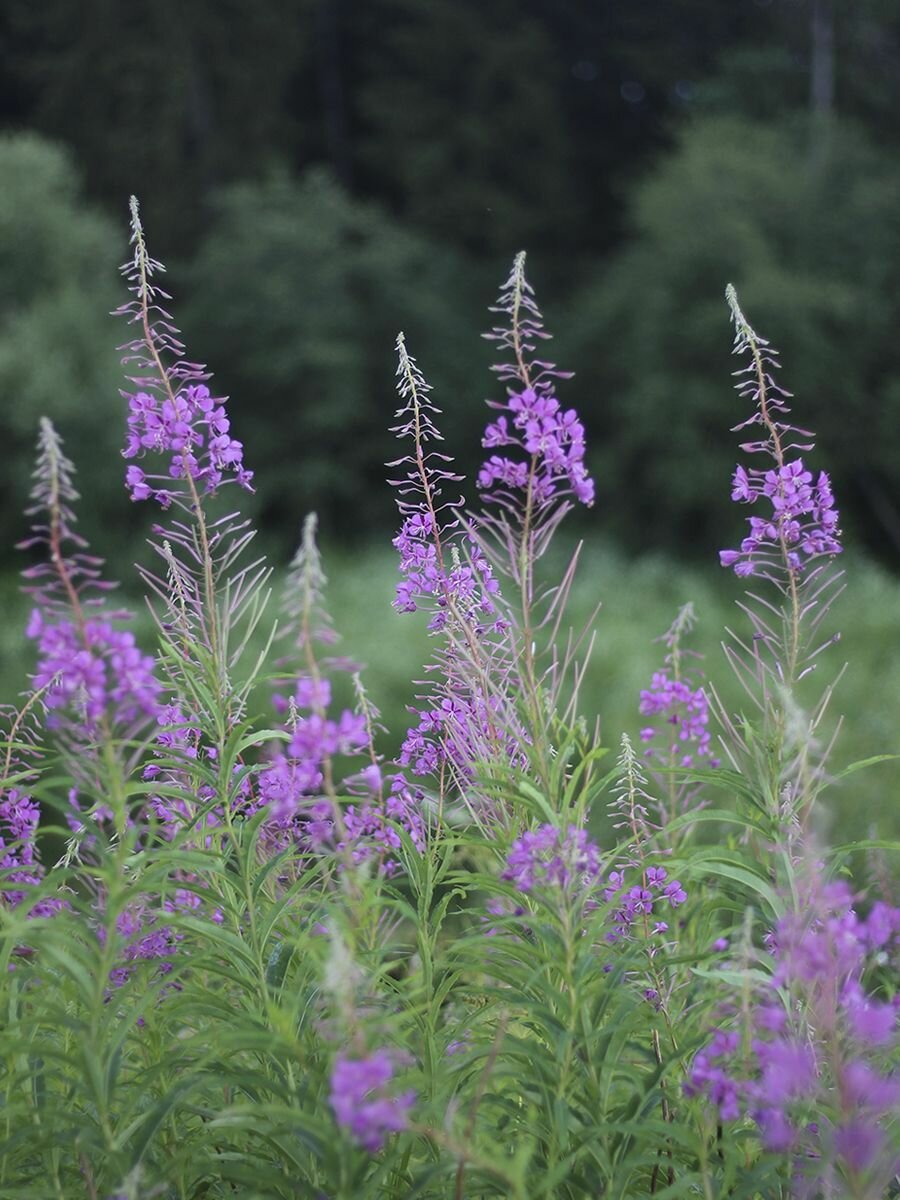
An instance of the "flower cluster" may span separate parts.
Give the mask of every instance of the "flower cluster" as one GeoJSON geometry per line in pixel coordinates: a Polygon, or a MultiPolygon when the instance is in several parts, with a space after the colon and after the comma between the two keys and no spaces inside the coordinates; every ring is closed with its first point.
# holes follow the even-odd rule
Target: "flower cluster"
{"type": "Polygon", "coordinates": [[[331,703],[331,685],[327,679],[300,675],[289,701],[275,696],[276,708],[288,709],[289,719],[285,729],[290,739],[284,751],[274,756],[257,777],[258,807],[267,807],[272,825],[285,830],[291,828],[298,840],[308,848],[321,849],[330,838],[333,828],[331,803],[322,800],[325,762],[336,755],[355,756],[365,751],[370,744],[365,716],[345,708],[335,720],[325,712],[331,703]]]}
{"type": "Polygon", "coordinates": [[[732,500],[748,504],[764,499],[771,504],[771,515],[749,517],[750,532],[738,550],[727,549],[720,552],[721,565],[733,568],[738,576],[796,574],[815,559],[840,553],[838,519],[828,475],[822,470],[815,479],[801,456],[789,457],[792,452],[813,450],[812,434],[790,424],[787,419],[790,411],[786,401],[790,394],[776,384],[773,373],[780,365],[775,349],[751,328],[739,306],[734,288],[730,285],[725,291],[735,328],[734,353],[749,355],[749,365],[736,373],[738,394],[755,405],[751,416],[735,427],[734,432],[760,426],[763,435],[740,446],[747,453],[762,454],[775,461],[774,469],[747,469],[738,465],[733,478],[732,500]]]}
{"type": "Polygon", "coordinates": [[[74,467],[63,453],[62,442],[51,423],[44,418],[41,423],[30,514],[34,519],[31,537],[20,544],[21,549],[41,548],[43,560],[25,569],[26,590],[36,603],[26,627],[26,636],[37,643],[38,660],[32,683],[48,713],[46,726],[90,738],[101,720],[107,719],[118,731],[157,717],[160,685],[156,678],[154,659],[140,651],[132,631],[121,627],[129,618],[128,612],[109,610],[103,595],[115,586],[101,578],[103,560],[86,552],[86,542],[76,533],[74,503],[79,498],[73,483],[74,467]]]}
{"type": "Polygon", "coordinates": [[[555,888],[565,891],[581,892],[592,887],[600,875],[600,851],[585,830],[571,824],[565,832],[552,824],[543,824],[536,829],[527,832],[513,842],[501,878],[512,883],[521,892],[529,893],[541,888],[555,888]]]}
{"type": "Polygon", "coordinates": [[[198,784],[192,780],[191,764],[203,755],[209,756],[209,748],[201,749],[201,730],[196,720],[188,717],[176,702],[161,707],[157,716],[158,732],[155,739],[154,760],[146,764],[143,770],[143,779],[166,787],[165,793],[151,795],[148,802],[149,809],[160,822],[163,835],[170,839],[194,820],[200,810],[206,809],[203,819],[203,827],[214,827],[221,823],[221,806],[213,806],[218,794],[211,783],[198,784]]]}
{"type": "Polygon", "coordinates": [[[553,500],[570,496],[587,506],[593,504],[595,488],[584,463],[585,430],[574,409],[563,410],[555,394],[555,380],[570,378],[572,373],[559,370],[552,362],[534,357],[538,344],[552,336],[545,330],[542,316],[524,272],[525,254],[519,253],[493,311],[506,317],[505,323],[494,327],[485,337],[506,352],[506,357],[492,368],[500,380],[509,387],[506,402],[487,402],[501,414],[487,426],[482,442],[485,449],[513,448],[518,455],[493,454],[482,467],[477,482],[480,489],[507,508],[518,509],[524,500],[526,510],[546,510],[553,500]]]}
{"type": "Polygon", "coordinates": [[[685,1092],[704,1097],[717,1108],[721,1120],[736,1120],[746,1114],[758,1124],[764,1144],[773,1152],[794,1154],[798,1163],[813,1162],[818,1174],[827,1167],[845,1174],[893,1169],[882,1125],[900,1100],[900,1080],[882,1069],[886,1052],[896,1040],[897,1006],[868,994],[863,975],[873,960],[887,959],[898,944],[900,910],[878,901],[864,920],[855,912],[852,895],[844,883],[814,887],[804,912],[791,912],[778,923],[770,942],[775,955],[775,972],[756,996],[747,1038],[734,1030],[717,1030],[706,1048],[695,1057],[685,1092]]]}
{"type": "Polygon", "coordinates": [[[480,488],[488,492],[497,489],[504,493],[530,490],[534,503],[541,507],[559,495],[571,494],[584,505],[593,505],[595,486],[584,464],[585,443],[584,428],[574,409],[563,410],[546,381],[539,381],[519,392],[511,393],[501,415],[487,426],[481,443],[487,449],[513,447],[528,456],[523,460],[493,453],[482,466],[477,481],[480,488]]]}
{"type": "MultiPolygon", "coordinates": [[[[169,974],[173,967],[170,958],[180,938],[170,927],[159,923],[157,913],[145,900],[131,904],[121,912],[116,920],[116,932],[125,942],[121,965],[113,968],[110,973],[110,982],[115,987],[121,987],[130,977],[137,963],[142,962],[156,963],[156,970],[159,975],[169,974]]],[[[105,938],[105,931],[102,926],[98,930],[102,942],[105,938]]]]}
{"type": "Polygon", "coordinates": [[[613,927],[607,935],[607,941],[611,943],[630,937],[636,925],[642,932],[654,935],[667,932],[669,927],[667,923],[658,919],[653,906],[664,901],[672,908],[678,908],[687,901],[687,895],[679,879],[669,880],[667,871],[660,867],[649,867],[644,871],[642,883],[629,886],[622,870],[618,869],[609,872],[603,892],[604,901],[613,906],[613,927]]]}
{"type": "Polygon", "coordinates": [[[434,420],[441,412],[428,396],[431,390],[415,360],[408,354],[402,333],[397,340],[398,362],[398,390],[402,403],[395,415],[397,423],[391,430],[397,437],[412,439],[413,452],[389,465],[408,468],[400,478],[391,481],[398,490],[398,506],[403,521],[393,544],[400,556],[401,580],[397,586],[394,608],[399,612],[414,612],[424,603],[433,610],[429,628],[434,633],[443,630],[451,613],[475,628],[495,617],[494,598],[500,589],[489,562],[474,537],[460,540],[462,499],[442,500],[443,486],[461,482],[462,477],[448,468],[452,458],[429,449],[429,443],[443,440],[434,420]]]}
{"type": "MultiPolygon", "coordinates": [[[[645,716],[662,718],[673,727],[672,740],[667,749],[669,758],[680,766],[690,767],[697,758],[709,758],[713,763],[708,725],[709,715],[707,695],[702,687],[694,688],[687,680],[673,678],[667,669],[653,673],[650,687],[640,692],[640,713],[645,716]]],[[[647,726],[641,730],[641,740],[648,746],[647,757],[661,754],[649,745],[659,732],[654,726],[647,726]]]]}
{"type": "MultiPolygon", "coordinates": [[[[222,401],[212,397],[207,386],[203,383],[186,385],[180,393],[162,398],[145,390],[129,396],[128,431],[123,456],[128,460],[152,452],[170,455],[167,478],[174,480],[191,478],[207,492],[214,492],[228,473],[245,489],[251,490],[252,473],[243,467],[243,444],[230,436],[230,423],[222,401]]],[[[167,476],[147,476],[141,467],[134,465],[127,468],[126,481],[132,500],[154,499],[164,507],[169,507],[173,498],[170,490],[157,484],[167,476]]]]}
{"type": "Polygon", "coordinates": [[[382,1048],[362,1058],[354,1058],[341,1054],[336,1057],[331,1074],[329,1100],[338,1123],[359,1146],[373,1154],[381,1149],[388,1134],[402,1131],[408,1127],[409,1112],[417,1097],[412,1090],[392,1095],[389,1088],[394,1075],[395,1064],[392,1055],[382,1048]]]}
{"type": "MultiPolygon", "coordinates": [[[[605,939],[610,945],[631,937],[633,931],[653,935],[668,932],[668,924],[655,916],[654,906],[664,902],[671,908],[679,908],[688,898],[679,879],[669,879],[667,871],[661,867],[650,867],[641,872],[641,883],[630,884],[622,867],[612,870],[603,878],[599,849],[584,829],[571,825],[564,831],[552,824],[545,823],[515,839],[500,878],[513,884],[519,892],[530,893],[543,889],[584,897],[589,908],[597,908],[601,900],[610,907],[610,928],[605,939]]],[[[501,903],[496,913],[506,912],[505,904],[501,903]]]]}
{"type": "Polygon", "coordinates": [[[67,710],[67,715],[92,728],[103,716],[111,716],[117,724],[127,726],[140,717],[156,717],[159,707],[160,683],[156,677],[154,659],[140,651],[132,631],[116,628],[110,618],[90,617],[79,624],[73,620],[47,620],[40,610],[34,609],[26,629],[26,636],[37,642],[38,660],[33,680],[35,689],[45,689],[44,702],[49,711],[48,726],[54,725],[53,710],[67,710]]]}
{"type": "Polygon", "coordinates": [[[35,839],[39,823],[40,809],[32,797],[15,788],[11,788],[4,792],[0,792],[0,869],[5,873],[0,883],[0,901],[14,908],[22,902],[26,893],[21,888],[35,885],[40,882],[41,869],[36,860],[35,839]]]}
{"type": "Polygon", "coordinates": [[[440,540],[433,537],[436,526],[430,513],[414,512],[404,519],[400,532],[392,541],[400,556],[400,570],[404,577],[397,585],[394,607],[399,612],[416,612],[425,600],[431,601],[434,610],[428,628],[430,632],[439,632],[445,627],[452,607],[480,632],[496,624],[494,598],[499,591],[499,584],[487,559],[475,541],[469,537],[464,544],[465,557],[451,552],[449,565],[445,566],[439,557],[440,540]]]}
{"type": "Polygon", "coordinates": [[[431,705],[416,711],[419,719],[408,731],[402,744],[398,762],[418,777],[425,778],[438,772],[442,765],[448,765],[458,779],[469,781],[474,778],[475,764],[495,753],[501,753],[512,765],[524,769],[527,763],[524,747],[529,739],[512,712],[504,712],[500,694],[485,699],[477,689],[452,689],[448,686],[443,696],[437,696],[431,705]]]}
{"type": "Polygon", "coordinates": [[[348,849],[355,864],[378,858],[382,875],[390,877],[400,868],[394,855],[400,850],[402,843],[399,830],[404,829],[418,853],[424,853],[426,846],[426,826],[423,810],[425,795],[421,789],[411,786],[401,772],[390,778],[390,791],[381,801],[348,806],[344,814],[345,840],[338,845],[339,850],[348,849]]]}
{"type": "Polygon", "coordinates": [[[138,337],[125,345],[123,362],[133,373],[128,376],[136,391],[123,393],[129,404],[128,429],[122,456],[129,460],[151,453],[170,455],[166,474],[148,474],[134,463],[126,469],[126,485],[133,500],[153,499],[166,509],[176,500],[188,509],[193,505],[195,491],[214,492],[221,483],[232,480],[251,491],[252,473],[244,468],[242,443],[232,438],[223,399],[212,396],[207,385],[210,375],[201,364],[187,361],[177,327],[162,302],[171,298],[154,283],[155,276],[165,270],[147,251],[136,198],[130,198],[133,257],[120,268],[133,298],[117,311],[140,330],[138,337]],[[187,495],[170,485],[182,480],[191,480],[187,495]]]}
{"type": "Polygon", "coordinates": [[[831,556],[840,553],[838,518],[829,478],[825,471],[820,471],[816,479],[800,457],[766,472],[737,466],[733,480],[732,499],[738,502],[753,503],[760,499],[768,500],[772,507],[771,516],[749,518],[750,533],[741,542],[740,549],[719,551],[722,566],[733,567],[738,576],[747,576],[764,573],[786,557],[791,570],[800,571],[806,564],[823,555],[831,556]]]}

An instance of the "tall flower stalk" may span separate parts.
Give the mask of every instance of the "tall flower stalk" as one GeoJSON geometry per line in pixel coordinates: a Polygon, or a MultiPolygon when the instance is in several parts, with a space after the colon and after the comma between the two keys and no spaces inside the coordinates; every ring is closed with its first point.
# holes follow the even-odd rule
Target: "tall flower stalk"
{"type": "Polygon", "coordinates": [[[780,366],[777,353],[752,327],[740,308],[734,288],[729,284],[726,296],[735,330],[734,353],[748,358],[747,366],[737,371],[739,396],[752,402],[754,412],[734,429],[752,431],[751,439],[740,444],[744,452],[767,460],[768,465],[735,468],[731,498],[740,504],[765,506],[763,515],[748,517],[749,532],[738,548],[720,551],[720,562],[742,578],[759,580],[740,605],[750,623],[750,639],[732,632],[725,652],[762,722],[758,738],[719,710],[725,733],[723,747],[733,766],[741,758],[754,760],[767,778],[765,797],[770,818],[777,827],[788,812],[803,824],[809,814],[821,778],[825,754],[818,750],[817,732],[830,699],[831,687],[826,687],[808,717],[802,711],[796,686],[817,668],[818,655],[839,638],[837,634],[822,639],[820,629],[841,587],[842,574],[830,565],[842,548],[830,481],[826,471],[812,472],[803,457],[813,450],[813,434],[790,423],[789,394],[776,381],[774,373],[780,366]]]}
{"type": "Polygon", "coordinates": [[[542,625],[563,608],[572,573],[568,571],[543,615],[535,613],[538,603],[549,598],[535,589],[535,565],[547,549],[557,527],[574,502],[592,506],[596,489],[584,463],[585,430],[574,409],[563,409],[556,395],[557,381],[572,377],[551,362],[536,356],[539,344],[549,339],[533,290],[525,276],[525,254],[519,252],[493,311],[505,319],[484,336],[497,344],[504,356],[492,369],[508,391],[505,401],[487,401],[499,415],[487,425],[481,445],[500,452],[491,454],[481,468],[477,481],[486,507],[474,523],[483,550],[498,569],[512,578],[518,593],[519,646],[517,651],[524,695],[542,782],[549,786],[549,766],[544,753],[549,741],[548,708],[537,663],[537,634],[542,625]]]}
{"type": "Polygon", "coordinates": [[[86,541],[76,531],[74,467],[65,455],[60,437],[50,421],[42,418],[31,501],[32,534],[19,547],[42,554],[42,560],[24,570],[25,589],[35,602],[25,634],[36,643],[38,657],[32,685],[42,695],[48,729],[54,732],[79,783],[112,806],[119,833],[127,819],[124,802],[124,777],[132,763],[133,743],[158,715],[160,690],[154,659],[140,650],[129,627],[130,613],[110,607],[106,595],[116,586],[102,578],[103,559],[89,553],[86,541]]]}
{"type": "Polygon", "coordinates": [[[431,670],[442,677],[422,698],[426,703],[402,744],[399,764],[416,776],[436,778],[439,809],[451,784],[454,798],[461,798],[478,821],[486,816],[483,800],[475,801],[469,793],[477,773],[520,753],[517,728],[509,697],[503,659],[506,625],[498,611],[499,586],[490,564],[466,525],[462,498],[446,499],[443,494],[445,486],[462,480],[451,468],[451,458],[432,447],[443,439],[435,423],[440,411],[429,397],[431,389],[408,350],[402,333],[397,340],[399,394],[402,402],[392,432],[411,443],[411,452],[388,465],[403,470],[394,481],[402,523],[394,544],[400,555],[401,578],[393,606],[401,612],[413,612],[421,606],[430,610],[429,632],[442,638],[443,645],[431,670]]]}
{"type": "Polygon", "coordinates": [[[208,668],[219,724],[217,741],[223,742],[227,725],[239,715],[241,698],[234,695],[228,680],[234,657],[229,653],[229,629],[245,613],[258,618],[258,594],[267,574],[260,562],[231,570],[254,533],[235,516],[212,519],[204,501],[229,482],[251,491],[252,473],[243,466],[243,445],[232,437],[224,400],[213,398],[207,385],[210,375],[203,365],[187,360],[178,330],[164,304],[171,297],[154,282],[165,268],[148,253],[136,198],[130,201],[132,258],[121,267],[133,298],[117,312],[138,328],[137,336],[122,347],[133,390],[125,393],[129,409],[124,457],[130,461],[125,482],[133,501],[153,501],[165,511],[173,508],[185,517],[171,517],[167,526],[156,526],[154,546],[165,567],[159,575],[145,570],[144,579],[165,604],[164,627],[178,631],[177,649],[184,657],[195,658],[208,668]],[[164,468],[147,469],[158,454],[165,457],[164,468]]]}

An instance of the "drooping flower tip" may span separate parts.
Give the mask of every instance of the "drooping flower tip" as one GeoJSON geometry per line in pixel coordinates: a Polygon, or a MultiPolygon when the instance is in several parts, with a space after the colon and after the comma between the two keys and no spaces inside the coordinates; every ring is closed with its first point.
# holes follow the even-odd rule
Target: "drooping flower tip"
{"type": "Polygon", "coordinates": [[[409,1112],[415,1102],[415,1092],[411,1090],[391,1095],[390,1085],[394,1075],[395,1060],[388,1050],[380,1049],[365,1057],[355,1058],[340,1054],[336,1057],[331,1075],[329,1100],[338,1124],[349,1134],[353,1141],[371,1154],[377,1153],[383,1146],[388,1134],[404,1131],[408,1127],[409,1112]]]}

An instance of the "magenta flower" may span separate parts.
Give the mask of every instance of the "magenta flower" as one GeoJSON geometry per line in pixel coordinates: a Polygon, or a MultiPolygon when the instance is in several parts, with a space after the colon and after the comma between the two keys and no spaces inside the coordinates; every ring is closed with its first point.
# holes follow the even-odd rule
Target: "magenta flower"
{"type": "Polygon", "coordinates": [[[337,1056],[331,1074],[329,1100],[338,1124],[349,1134],[353,1141],[371,1154],[377,1153],[382,1147],[387,1135],[407,1129],[409,1112],[415,1101],[415,1091],[409,1091],[391,1095],[390,1085],[394,1075],[394,1059],[387,1050],[380,1049],[363,1058],[351,1058],[342,1054],[337,1056]]]}
{"type": "Polygon", "coordinates": [[[53,726],[55,710],[65,710],[67,716],[93,728],[103,716],[110,716],[119,724],[129,725],[138,719],[155,717],[159,707],[160,684],[156,677],[154,657],[141,653],[131,631],[115,628],[111,620],[91,617],[79,626],[74,620],[46,620],[39,610],[33,610],[25,635],[37,642],[38,660],[33,680],[35,689],[45,688],[44,702],[51,714],[47,726],[53,726]]]}
{"type": "Polygon", "coordinates": [[[543,824],[535,830],[526,832],[512,844],[501,879],[512,882],[520,892],[531,892],[539,888],[555,888],[561,891],[581,891],[591,887],[596,881],[600,873],[599,848],[590,839],[586,831],[573,825],[564,832],[552,824],[543,824]]]}
{"type": "Polygon", "coordinates": [[[485,336],[508,352],[506,358],[492,368],[507,387],[506,402],[488,402],[500,415],[488,424],[481,443],[487,450],[501,449],[505,452],[488,456],[479,473],[477,483],[485,496],[530,521],[543,511],[545,516],[558,500],[567,504],[569,496],[588,506],[593,504],[596,489],[585,465],[585,429],[574,409],[564,409],[555,395],[556,381],[571,377],[550,362],[533,356],[540,342],[549,339],[533,291],[524,274],[525,254],[519,253],[493,311],[509,318],[509,325],[496,326],[485,336]]]}
{"type": "MultiPolygon", "coordinates": [[[[143,458],[148,452],[169,455],[167,474],[169,480],[192,478],[205,492],[214,492],[228,475],[246,489],[251,490],[252,473],[243,468],[243,445],[229,435],[230,424],[222,400],[214,400],[204,382],[186,385],[183,390],[172,396],[161,397],[148,391],[141,391],[129,396],[128,431],[123,455],[126,459],[143,458]]],[[[126,482],[133,500],[154,498],[166,508],[173,497],[168,488],[158,484],[167,476],[146,475],[141,467],[133,465],[126,470],[126,482]]]]}
{"type": "Polygon", "coordinates": [[[741,449],[748,453],[761,454],[774,461],[774,467],[752,468],[737,466],[732,483],[732,500],[749,505],[761,502],[771,510],[748,518],[749,532],[738,549],[720,550],[720,565],[734,569],[738,576],[798,574],[817,558],[833,556],[841,552],[839,520],[827,473],[821,470],[815,478],[799,453],[813,450],[812,434],[789,424],[788,394],[775,381],[773,373],[780,365],[776,351],[750,328],[738,305],[735,292],[730,284],[726,292],[735,327],[734,354],[748,354],[751,362],[739,372],[738,393],[754,405],[754,413],[734,431],[760,426],[760,437],[742,444],[741,449]]]}
{"type": "Polygon", "coordinates": [[[124,393],[128,402],[127,434],[122,457],[142,460],[155,453],[166,457],[161,469],[148,473],[133,462],[126,470],[126,485],[133,500],[152,499],[167,509],[174,501],[190,511],[196,491],[212,493],[223,483],[232,481],[251,491],[252,473],[243,467],[243,444],[232,437],[224,399],[213,397],[207,386],[210,376],[203,365],[186,360],[178,329],[162,302],[171,299],[153,280],[165,268],[148,254],[136,198],[130,198],[133,256],[121,269],[133,298],[117,311],[140,330],[138,337],[125,345],[123,363],[136,373],[128,375],[136,390],[124,393]],[[179,486],[181,481],[190,481],[187,487],[179,486]]]}
{"type": "MultiPolygon", "coordinates": [[[[666,749],[670,758],[680,766],[690,767],[696,758],[712,759],[711,740],[708,728],[709,716],[707,696],[702,686],[695,688],[685,679],[673,679],[667,669],[653,673],[650,687],[640,692],[640,713],[645,716],[662,717],[667,725],[672,727],[669,744],[666,749]]],[[[649,746],[660,731],[652,725],[641,729],[641,740],[649,746]]],[[[650,748],[646,754],[658,756],[664,753],[650,748]]]]}
{"type": "Polygon", "coordinates": [[[745,1054],[738,1032],[716,1032],[707,1047],[695,1057],[685,1092],[691,1096],[704,1096],[718,1111],[721,1120],[736,1120],[746,1114],[757,1123],[765,1147],[776,1153],[791,1153],[801,1174],[810,1162],[831,1164],[840,1173],[870,1171],[885,1178],[894,1171],[881,1126],[900,1100],[900,1081],[885,1068],[889,1045],[896,1040],[896,1006],[876,1000],[866,989],[862,979],[873,953],[883,955],[900,933],[900,911],[879,903],[866,920],[857,915],[849,889],[843,884],[815,883],[807,896],[799,898],[803,907],[783,917],[770,940],[777,964],[771,981],[758,987],[745,1054]]]}
{"type": "Polygon", "coordinates": [[[483,447],[510,446],[528,456],[524,461],[510,458],[505,455],[491,455],[483,465],[477,479],[478,486],[489,494],[496,489],[503,493],[530,489],[538,504],[545,505],[555,497],[570,494],[587,506],[593,505],[595,489],[584,463],[585,443],[584,428],[574,409],[562,410],[546,379],[537,379],[534,385],[510,394],[505,414],[487,426],[482,441],[483,447]]]}

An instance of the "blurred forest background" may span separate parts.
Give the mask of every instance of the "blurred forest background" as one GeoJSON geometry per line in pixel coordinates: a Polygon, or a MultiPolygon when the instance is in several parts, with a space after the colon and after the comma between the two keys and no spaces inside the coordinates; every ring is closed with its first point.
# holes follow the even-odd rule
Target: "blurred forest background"
{"type": "MultiPolygon", "coordinates": [[[[0,302],[0,554],[12,572],[39,413],[54,418],[82,475],[84,531],[124,575],[149,516],[123,497],[120,327],[107,315],[123,298],[115,267],[127,254],[127,195],[139,195],[152,252],[164,261],[191,356],[210,362],[259,483],[253,513],[277,562],[287,559],[306,509],[316,507],[325,539],[356,560],[344,591],[375,577],[396,516],[382,463],[396,454],[387,431],[395,404],[393,340],[402,328],[443,409],[448,448],[471,476],[491,385],[487,311],[516,251],[524,248],[560,363],[578,372],[565,395],[584,415],[599,500],[578,531],[605,539],[618,581],[665,590],[677,567],[718,572],[716,550],[739,537],[743,520],[727,499],[737,440],[728,428],[744,416],[730,387],[730,337],[723,287],[732,280],[754,325],[780,348],[800,420],[820,434],[816,463],[832,471],[848,544],[876,564],[859,568],[879,606],[855,697],[864,708],[876,673],[895,707],[875,702],[860,750],[893,749],[874,735],[894,731],[900,667],[887,667],[885,641],[897,643],[899,590],[889,574],[900,561],[900,6],[892,0],[268,0],[256,5],[229,0],[1,0],[0,14],[0,302]],[[636,554],[655,564],[649,577],[627,573],[636,554]]],[[[655,610],[642,638],[661,632],[670,618],[655,610]]]]}

